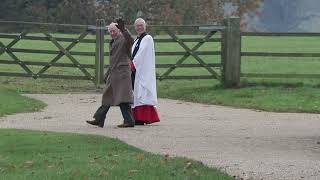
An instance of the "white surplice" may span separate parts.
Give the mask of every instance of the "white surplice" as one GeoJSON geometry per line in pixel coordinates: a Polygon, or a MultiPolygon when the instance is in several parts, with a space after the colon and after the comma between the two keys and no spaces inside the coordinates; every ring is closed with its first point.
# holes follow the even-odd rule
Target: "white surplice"
{"type": "MultiPolygon", "coordinates": [[[[136,69],[136,72],[134,86],[134,101],[133,108],[137,106],[146,105],[150,105],[155,106],[157,103],[156,79],[155,62],[155,51],[153,38],[149,35],[146,35],[142,40],[138,51],[133,59],[133,63],[136,69]]],[[[136,44],[139,40],[136,40],[132,47],[132,54],[136,44]]]]}

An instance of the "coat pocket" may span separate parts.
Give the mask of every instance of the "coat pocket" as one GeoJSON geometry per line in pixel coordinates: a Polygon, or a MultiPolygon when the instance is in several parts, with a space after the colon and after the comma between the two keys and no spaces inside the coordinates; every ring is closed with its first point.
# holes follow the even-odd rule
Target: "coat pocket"
{"type": "Polygon", "coordinates": [[[117,65],[116,69],[117,69],[119,77],[122,79],[120,80],[128,79],[129,82],[130,77],[131,69],[130,71],[129,63],[123,62],[119,62],[117,65]]]}
{"type": "Polygon", "coordinates": [[[120,62],[116,65],[119,67],[120,66],[128,66],[129,68],[129,62],[120,62]]]}
{"type": "Polygon", "coordinates": [[[130,72],[130,70],[129,63],[125,62],[119,62],[117,65],[117,67],[118,71],[123,72],[130,72]]]}

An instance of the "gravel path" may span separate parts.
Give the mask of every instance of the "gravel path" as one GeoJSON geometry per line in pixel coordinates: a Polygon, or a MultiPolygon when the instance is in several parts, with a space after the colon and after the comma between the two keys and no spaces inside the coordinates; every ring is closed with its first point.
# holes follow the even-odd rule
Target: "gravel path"
{"type": "Polygon", "coordinates": [[[159,99],[159,106],[161,118],[161,123],[128,129],[120,129],[115,127],[122,122],[119,108],[112,108],[107,116],[106,127],[98,128],[86,124],[84,120],[90,120],[93,113],[100,104],[101,94],[40,95],[26,95],[47,102],[48,107],[40,112],[17,114],[0,118],[0,128],[18,128],[40,130],[94,134],[118,138],[128,143],[148,151],[157,153],[184,156],[199,160],[208,165],[220,168],[229,174],[247,179],[320,179],[320,114],[271,113],[242,109],[237,109],[219,106],[198,104],[164,99],[159,99]]]}

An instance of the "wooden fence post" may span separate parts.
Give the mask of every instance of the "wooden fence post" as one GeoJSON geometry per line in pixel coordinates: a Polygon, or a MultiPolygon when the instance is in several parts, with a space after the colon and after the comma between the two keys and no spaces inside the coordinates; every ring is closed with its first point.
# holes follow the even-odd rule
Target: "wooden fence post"
{"type": "Polygon", "coordinates": [[[105,25],[105,21],[102,19],[98,19],[96,22],[96,46],[95,65],[95,80],[96,87],[104,82],[104,37],[105,29],[104,31],[105,25]]]}
{"type": "Polygon", "coordinates": [[[227,87],[234,87],[238,86],[240,82],[241,64],[241,41],[240,22],[240,18],[238,17],[231,17],[224,20],[224,24],[226,27],[222,32],[222,56],[221,54],[222,62],[222,83],[227,87]]]}
{"type": "Polygon", "coordinates": [[[105,35],[105,30],[104,28],[106,27],[105,20],[103,19],[101,20],[100,39],[100,78],[101,76],[100,80],[100,84],[103,84],[104,82],[104,55],[105,51],[104,51],[105,35]]]}

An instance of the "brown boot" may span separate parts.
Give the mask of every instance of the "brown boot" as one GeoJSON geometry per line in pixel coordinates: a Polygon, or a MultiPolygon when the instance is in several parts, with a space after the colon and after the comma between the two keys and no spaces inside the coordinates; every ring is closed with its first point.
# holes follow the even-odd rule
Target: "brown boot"
{"type": "Polygon", "coordinates": [[[100,121],[94,120],[90,121],[86,121],[87,123],[92,125],[97,126],[102,128],[104,125],[105,124],[98,122],[100,121]]]}

